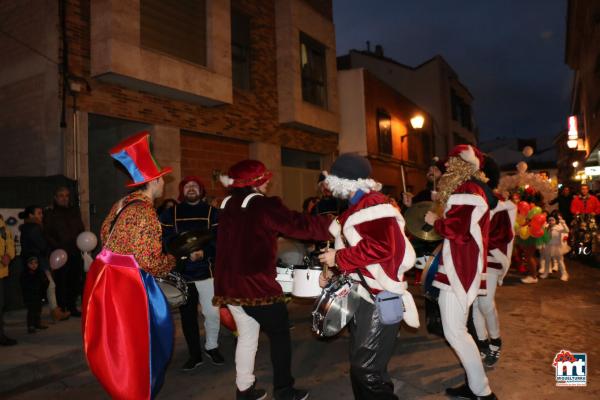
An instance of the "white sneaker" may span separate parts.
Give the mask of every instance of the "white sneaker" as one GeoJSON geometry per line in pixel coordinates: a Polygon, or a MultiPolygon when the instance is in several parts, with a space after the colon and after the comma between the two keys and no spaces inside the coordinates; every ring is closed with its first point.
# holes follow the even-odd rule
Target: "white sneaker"
{"type": "Polygon", "coordinates": [[[565,273],[561,275],[560,280],[565,282],[569,280],[569,276],[568,273],[565,273]]]}
{"type": "Polygon", "coordinates": [[[544,279],[546,279],[549,275],[548,273],[544,273],[540,275],[539,278],[544,279]]]}
{"type": "Polygon", "coordinates": [[[521,282],[524,283],[528,284],[532,283],[536,283],[538,282],[538,278],[530,276],[528,276],[526,277],[521,279],[521,282]]]}

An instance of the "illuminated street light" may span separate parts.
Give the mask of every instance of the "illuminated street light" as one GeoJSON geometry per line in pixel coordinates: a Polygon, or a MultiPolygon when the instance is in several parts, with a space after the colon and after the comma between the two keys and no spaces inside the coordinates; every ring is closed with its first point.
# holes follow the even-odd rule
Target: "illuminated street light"
{"type": "Polygon", "coordinates": [[[420,129],[423,127],[425,119],[424,118],[422,115],[417,115],[410,119],[411,126],[414,128],[412,129],[420,129]]]}
{"type": "Polygon", "coordinates": [[[576,168],[578,167],[579,163],[578,161],[574,161],[572,164],[573,167],[576,168]]]}
{"type": "Polygon", "coordinates": [[[577,148],[578,142],[578,140],[576,139],[569,139],[567,142],[567,144],[568,148],[573,149],[577,148]]]}

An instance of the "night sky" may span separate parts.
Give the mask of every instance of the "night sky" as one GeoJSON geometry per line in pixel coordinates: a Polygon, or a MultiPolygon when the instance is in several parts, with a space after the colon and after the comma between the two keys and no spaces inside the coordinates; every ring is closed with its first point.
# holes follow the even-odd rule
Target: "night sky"
{"type": "Polygon", "coordinates": [[[407,65],[416,66],[438,54],[442,55],[458,74],[461,82],[467,86],[475,98],[474,107],[475,118],[480,130],[480,140],[484,141],[499,137],[546,137],[543,144],[550,144],[551,138],[564,128],[569,110],[572,73],[564,62],[564,53],[566,14],[566,0],[333,0],[338,55],[346,54],[350,49],[366,50],[366,41],[370,40],[372,51],[377,43],[383,46],[385,55],[407,65]]]}

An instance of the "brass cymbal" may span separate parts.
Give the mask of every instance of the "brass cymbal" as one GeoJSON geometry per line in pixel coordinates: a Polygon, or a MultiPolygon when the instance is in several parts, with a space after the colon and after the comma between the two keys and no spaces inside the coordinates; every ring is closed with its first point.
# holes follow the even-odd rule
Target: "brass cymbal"
{"type": "Polygon", "coordinates": [[[182,233],[181,233],[168,242],[167,248],[169,252],[179,258],[186,257],[191,253],[203,249],[211,239],[210,233],[203,231],[187,231],[182,233]]]}
{"type": "Polygon", "coordinates": [[[430,201],[422,201],[414,204],[404,212],[406,224],[405,228],[410,234],[419,239],[426,241],[437,241],[442,240],[442,237],[432,228],[426,231],[427,225],[424,220],[425,214],[429,211],[433,210],[434,206],[434,203],[430,201]]]}

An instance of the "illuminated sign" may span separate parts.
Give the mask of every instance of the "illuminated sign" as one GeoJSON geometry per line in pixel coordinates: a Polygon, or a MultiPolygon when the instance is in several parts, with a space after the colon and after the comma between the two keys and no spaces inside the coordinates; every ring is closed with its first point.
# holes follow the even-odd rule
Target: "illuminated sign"
{"type": "Polygon", "coordinates": [[[590,176],[600,176],[600,166],[592,166],[590,167],[585,167],[584,171],[585,175],[590,176]]]}

